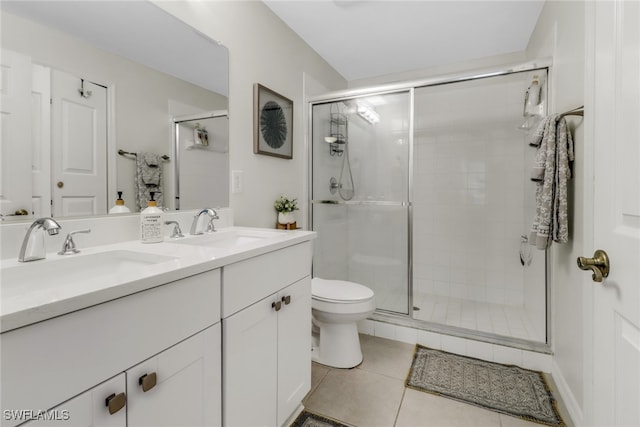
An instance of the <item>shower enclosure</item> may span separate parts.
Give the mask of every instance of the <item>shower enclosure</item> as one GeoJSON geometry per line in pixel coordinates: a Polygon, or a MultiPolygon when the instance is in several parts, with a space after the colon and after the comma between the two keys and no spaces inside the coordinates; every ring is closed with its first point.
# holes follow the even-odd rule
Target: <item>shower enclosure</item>
{"type": "Polygon", "coordinates": [[[229,202],[228,190],[229,186],[229,157],[228,150],[229,132],[228,115],[226,110],[218,110],[173,118],[174,146],[173,154],[174,160],[174,209],[197,209],[207,206],[215,207],[228,206],[229,202]]]}
{"type": "Polygon", "coordinates": [[[534,184],[528,178],[536,151],[526,141],[546,109],[547,68],[532,66],[475,76],[463,76],[334,94],[311,101],[311,225],[318,235],[314,250],[313,275],[318,277],[347,280],[363,284],[375,291],[377,304],[376,320],[531,349],[542,349],[548,341],[547,314],[546,253],[529,246],[526,240],[535,210],[534,184]]]}

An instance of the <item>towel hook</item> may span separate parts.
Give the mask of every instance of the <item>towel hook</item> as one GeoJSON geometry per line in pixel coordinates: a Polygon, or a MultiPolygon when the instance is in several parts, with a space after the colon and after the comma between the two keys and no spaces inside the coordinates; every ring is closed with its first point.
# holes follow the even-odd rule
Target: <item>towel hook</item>
{"type": "Polygon", "coordinates": [[[80,94],[83,98],[87,98],[91,97],[92,93],[92,91],[84,89],[84,79],[81,79],[81,86],[78,90],[80,94]]]}

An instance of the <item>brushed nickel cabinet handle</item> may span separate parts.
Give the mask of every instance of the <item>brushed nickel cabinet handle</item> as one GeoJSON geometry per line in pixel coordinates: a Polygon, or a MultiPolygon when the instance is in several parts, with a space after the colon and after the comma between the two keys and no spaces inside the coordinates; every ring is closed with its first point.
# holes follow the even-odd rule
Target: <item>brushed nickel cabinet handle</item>
{"type": "Polygon", "coordinates": [[[286,305],[290,304],[291,300],[291,296],[289,295],[286,296],[283,296],[282,299],[282,303],[283,301],[285,305],[286,305]]]}
{"type": "Polygon", "coordinates": [[[276,309],[275,310],[275,311],[279,311],[281,308],[281,301],[277,301],[272,303],[272,308],[276,309]]]}
{"type": "Polygon", "coordinates": [[[107,397],[105,401],[106,405],[108,408],[110,414],[112,415],[122,409],[126,404],[126,395],[124,392],[117,394],[114,393],[107,397]]]}
{"type": "Polygon", "coordinates": [[[146,392],[150,390],[156,386],[157,382],[157,374],[154,372],[151,373],[142,375],[139,379],[139,384],[142,388],[143,392],[146,392]]]}

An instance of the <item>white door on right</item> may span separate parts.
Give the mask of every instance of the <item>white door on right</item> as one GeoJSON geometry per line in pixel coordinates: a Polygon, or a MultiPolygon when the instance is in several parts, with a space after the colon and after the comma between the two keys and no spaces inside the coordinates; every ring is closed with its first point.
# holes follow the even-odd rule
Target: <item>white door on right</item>
{"type": "Polygon", "coordinates": [[[592,398],[593,424],[607,426],[640,426],[640,2],[616,0],[590,3],[594,25],[592,29],[593,55],[593,99],[590,114],[593,119],[594,169],[595,173],[594,192],[594,249],[604,249],[609,255],[611,269],[609,277],[600,283],[589,282],[593,292],[593,371],[593,394],[592,398]]]}

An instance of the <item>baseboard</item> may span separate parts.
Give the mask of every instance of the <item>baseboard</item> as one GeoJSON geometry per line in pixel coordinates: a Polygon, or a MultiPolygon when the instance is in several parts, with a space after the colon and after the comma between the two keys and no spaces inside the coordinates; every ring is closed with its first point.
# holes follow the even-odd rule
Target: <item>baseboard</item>
{"type": "Polygon", "coordinates": [[[552,362],[552,377],[557,387],[559,393],[574,426],[583,425],[583,413],[581,407],[575,397],[555,360],[552,362]]]}
{"type": "Polygon", "coordinates": [[[304,410],[304,407],[302,403],[301,403],[286,421],[282,425],[282,427],[290,426],[304,410]]]}

